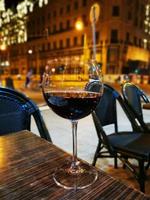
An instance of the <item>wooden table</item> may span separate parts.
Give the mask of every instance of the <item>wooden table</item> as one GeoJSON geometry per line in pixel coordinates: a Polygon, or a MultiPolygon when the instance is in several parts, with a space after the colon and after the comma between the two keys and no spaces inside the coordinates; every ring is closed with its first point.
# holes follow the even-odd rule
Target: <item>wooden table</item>
{"type": "Polygon", "coordinates": [[[28,131],[23,131],[16,133],[0,137],[0,200],[67,200],[123,200],[137,200],[135,199],[142,200],[150,199],[150,195],[149,197],[129,187],[100,170],[97,169],[99,174],[98,180],[91,186],[85,189],[76,191],[70,190],[66,190],[56,185],[52,177],[55,168],[60,165],[70,156],[66,153],[52,144],[28,131]]]}
{"type": "Polygon", "coordinates": [[[147,103],[143,104],[143,109],[145,109],[150,110],[150,103],[147,103]]]}

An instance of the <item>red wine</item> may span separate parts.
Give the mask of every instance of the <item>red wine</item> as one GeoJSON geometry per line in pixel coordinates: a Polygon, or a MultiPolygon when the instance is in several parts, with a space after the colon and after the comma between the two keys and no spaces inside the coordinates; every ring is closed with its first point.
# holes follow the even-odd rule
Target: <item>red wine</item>
{"type": "Polygon", "coordinates": [[[88,115],[94,110],[98,103],[101,95],[98,93],[86,91],[52,91],[44,94],[45,99],[48,105],[55,113],[64,118],[66,118],[72,120],[77,120],[87,116],[88,115]]]}

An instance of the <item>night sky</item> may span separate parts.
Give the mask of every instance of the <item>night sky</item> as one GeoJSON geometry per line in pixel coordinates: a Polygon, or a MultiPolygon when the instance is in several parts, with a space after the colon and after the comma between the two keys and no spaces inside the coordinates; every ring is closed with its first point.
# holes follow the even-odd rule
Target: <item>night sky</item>
{"type": "Polygon", "coordinates": [[[24,1],[22,0],[5,0],[5,2],[6,8],[15,7],[18,3],[19,2],[24,1]]]}

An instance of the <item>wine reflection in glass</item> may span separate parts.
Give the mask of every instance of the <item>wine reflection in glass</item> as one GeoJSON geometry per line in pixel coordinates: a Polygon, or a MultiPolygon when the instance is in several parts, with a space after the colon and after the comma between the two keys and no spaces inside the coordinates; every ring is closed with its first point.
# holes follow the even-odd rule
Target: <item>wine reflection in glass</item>
{"type": "Polygon", "coordinates": [[[77,157],[77,128],[78,120],[87,116],[95,109],[102,95],[103,91],[103,87],[101,74],[101,70],[99,64],[93,60],[86,63],[82,63],[73,65],[68,65],[60,63],[54,64],[56,65],[52,67],[47,65],[43,76],[42,89],[45,100],[50,108],[58,115],[62,117],[71,121],[72,127],[73,154],[70,162],[65,161],[64,165],[56,169],[53,177],[56,184],[66,189],[82,189],[87,187],[94,183],[98,176],[97,172],[95,168],[86,163],[80,161],[77,157]],[[96,90],[94,87],[92,88],[93,83],[97,85],[96,90]]]}

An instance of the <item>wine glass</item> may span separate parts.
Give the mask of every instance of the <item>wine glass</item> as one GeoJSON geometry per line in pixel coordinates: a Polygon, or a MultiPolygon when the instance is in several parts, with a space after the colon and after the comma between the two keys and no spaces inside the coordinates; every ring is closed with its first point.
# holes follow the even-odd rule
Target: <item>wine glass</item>
{"type": "Polygon", "coordinates": [[[98,103],[102,95],[103,91],[103,86],[102,82],[101,69],[99,64],[94,60],[86,62],[79,62],[74,63],[73,61],[68,63],[55,60],[56,61],[45,67],[45,71],[43,75],[42,89],[45,100],[50,108],[58,115],[62,117],[71,121],[72,127],[73,154],[70,161],[65,161],[64,165],[57,168],[55,172],[53,177],[56,184],[66,189],[82,189],[87,187],[94,183],[98,176],[96,169],[90,165],[86,163],[80,161],[77,157],[77,128],[78,120],[87,116],[94,110],[98,103]],[[99,86],[93,93],[91,85],[96,82],[99,86]]]}

